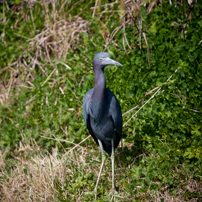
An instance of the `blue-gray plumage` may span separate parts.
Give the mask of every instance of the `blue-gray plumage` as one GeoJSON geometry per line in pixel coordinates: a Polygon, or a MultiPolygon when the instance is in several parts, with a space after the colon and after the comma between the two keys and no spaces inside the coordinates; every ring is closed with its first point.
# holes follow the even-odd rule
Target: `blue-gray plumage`
{"type": "Polygon", "coordinates": [[[105,156],[104,151],[106,151],[112,158],[112,192],[115,193],[114,178],[114,151],[117,147],[120,141],[122,132],[122,116],[120,104],[115,96],[110,90],[106,88],[106,83],[104,73],[104,68],[108,65],[112,65],[112,64],[121,66],[123,65],[109,58],[109,53],[101,52],[96,55],[93,60],[93,69],[95,74],[94,87],[87,92],[83,100],[83,108],[84,120],[87,127],[91,135],[97,144],[100,146],[102,154],[102,163],[99,174],[97,182],[95,188],[95,196],[97,199],[97,188],[99,180],[105,160],[105,156]]]}

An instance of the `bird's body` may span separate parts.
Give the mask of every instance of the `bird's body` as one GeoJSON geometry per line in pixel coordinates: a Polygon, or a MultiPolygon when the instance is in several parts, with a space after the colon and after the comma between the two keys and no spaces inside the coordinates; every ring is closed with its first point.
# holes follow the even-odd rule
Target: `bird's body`
{"type": "Polygon", "coordinates": [[[121,64],[109,58],[108,53],[101,52],[97,54],[94,58],[93,63],[93,69],[95,74],[94,87],[87,92],[83,100],[83,106],[84,120],[87,127],[91,135],[94,139],[96,143],[100,146],[102,154],[102,163],[99,174],[97,182],[95,188],[95,197],[97,197],[97,187],[104,163],[106,158],[104,152],[105,151],[112,156],[112,192],[116,191],[115,190],[114,181],[114,151],[117,147],[119,143],[121,138],[122,128],[122,117],[120,104],[115,96],[110,90],[106,88],[106,83],[104,73],[104,68],[108,65],[114,64],[122,66],[121,64]]]}
{"type": "Polygon", "coordinates": [[[110,155],[111,155],[112,149],[111,140],[115,141],[114,142],[114,148],[116,149],[119,143],[121,138],[122,128],[122,118],[120,105],[117,99],[113,93],[108,89],[106,88],[104,101],[100,101],[95,98],[92,97],[93,92],[94,88],[87,92],[84,98],[84,110],[89,109],[90,109],[87,113],[87,111],[84,112],[84,119],[87,127],[91,135],[94,139],[98,146],[98,139],[100,139],[103,145],[103,149],[110,155]],[[92,107],[88,106],[92,105],[92,107]]]}

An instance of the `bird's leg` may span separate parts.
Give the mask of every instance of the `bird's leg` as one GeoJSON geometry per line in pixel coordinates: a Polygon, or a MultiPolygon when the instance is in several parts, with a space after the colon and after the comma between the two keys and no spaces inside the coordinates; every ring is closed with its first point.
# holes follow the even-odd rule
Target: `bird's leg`
{"type": "Polygon", "coordinates": [[[97,189],[99,181],[103,167],[106,159],[106,155],[105,157],[103,146],[101,140],[98,139],[98,142],[101,150],[102,158],[102,162],[99,173],[96,184],[94,191],[95,193],[95,199],[97,199],[97,189]]]}
{"type": "Polygon", "coordinates": [[[111,160],[112,164],[112,195],[116,192],[114,178],[114,166],[115,154],[114,149],[115,151],[114,146],[114,141],[112,138],[111,142],[112,148],[111,160]]]}

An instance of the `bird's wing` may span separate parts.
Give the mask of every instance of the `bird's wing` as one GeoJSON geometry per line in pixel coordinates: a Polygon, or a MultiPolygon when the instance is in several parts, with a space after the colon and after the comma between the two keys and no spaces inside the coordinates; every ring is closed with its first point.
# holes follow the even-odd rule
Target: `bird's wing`
{"type": "Polygon", "coordinates": [[[112,93],[112,96],[110,104],[109,112],[112,117],[112,119],[114,123],[115,129],[119,136],[120,135],[121,137],[122,131],[122,117],[121,108],[119,103],[117,99],[113,93],[110,91],[111,92],[110,94],[112,93]]]}
{"type": "Polygon", "coordinates": [[[90,107],[91,97],[93,92],[93,88],[89,90],[85,95],[83,101],[83,110],[84,120],[87,127],[88,117],[89,113],[90,115],[90,107]]]}
{"type": "Polygon", "coordinates": [[[90,106],[91,98],[93,91],[93,89],[92,89],[88,91],[84,97],[83,102],[83,114],[85,123],[89,132],[97,144],[98,146],[98,141],[96,137],[93,132],[92,127],[91,129],[90,116],[90,106]]]}

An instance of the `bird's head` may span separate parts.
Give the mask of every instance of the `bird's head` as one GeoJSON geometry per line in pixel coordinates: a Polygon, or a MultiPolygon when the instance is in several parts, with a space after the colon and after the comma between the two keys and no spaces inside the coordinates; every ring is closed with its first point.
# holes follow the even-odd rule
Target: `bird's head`
{"type": "Polygon", "coordinates": [[[109,54],[105,52],[101,52],[97,54],[96,54],[93,60],[93,70],[98,69],[103,69],[108,65],[116,65],[123,66],[122,64],[116,61],[109,58],[109,54]]]}

